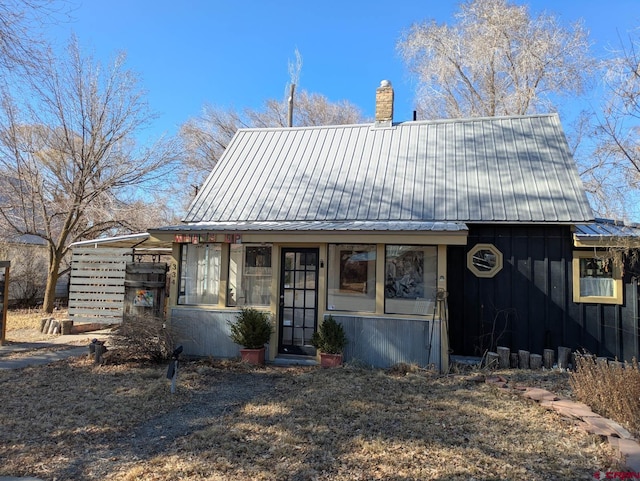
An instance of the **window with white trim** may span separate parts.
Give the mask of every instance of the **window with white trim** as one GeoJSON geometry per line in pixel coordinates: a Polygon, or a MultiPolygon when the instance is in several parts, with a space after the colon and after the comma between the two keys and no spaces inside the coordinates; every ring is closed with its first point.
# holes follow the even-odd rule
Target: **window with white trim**
{"type": "Polygon", "coordinates": [[[272,272],[272,249],[270,245],[231,244],[230,249],[229,276],[228,280],[227,301],[227,306],[270,306],[271,298],[272,272]]]}
{"type": "Polygon", "coordinates": [[[396,314],[423,315],[433,314],[437,288],[437,246],[387,245],[385,263],[385,313],[396,314]]]}
{"type": "Polygon", "coordinates": [[[213,305],[218,304],[220,281],[221,244],[205,243],[207,244],[181,244],[181,250],[180,279],[178,299],[178,304],[189,305],[213,305]]]}
{"type": "Polygon", "coordinates": [[[361,312],[376,312],[376,245],[348,244],[330,244],[329,249],[327,306],[327,310],[337,310],[361,312]]]}

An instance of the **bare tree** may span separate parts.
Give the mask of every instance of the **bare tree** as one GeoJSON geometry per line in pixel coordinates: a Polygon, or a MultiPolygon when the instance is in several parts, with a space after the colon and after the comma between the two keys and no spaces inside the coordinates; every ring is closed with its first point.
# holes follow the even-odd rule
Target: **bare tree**
{"type": "Polygon", "coordinates": [[[31,72],[37,69],[44,58],[44,49],[46,45],[42,38],[41,31],[43,26],[63,20],[68,16],[69,6],[65,0],[2,0],[0,4],[0,69],[5,73],[19,69],[26,69],[31,72]]]}
{"type": "MultiPolygon", "coordinates": [[[[235,133],[239,128],[248,126],[238,113],[232,109],[227,110],[207,104],[203,107],[201,116],[187,120],[180,128],[179,137],[183,145],[182,178],[181,184],[189,186],[192,194],[196,193],[203,180],[217,163],[235,133]]],[[[185,200],[190,201],[194,195],[187,195],[185,200]]]]}
{"type": "MultiPolygon", "coordinates": [[[[183,144],[184,155],[182,175],[184,179],[182,186],[187,181],[192,188],[190,193],[195,194],[205,178],[217,163],[236,131],[240,128],[257,127],[261,128],[284,127],[288,126],[288,99],[280,100],[270,99],[265,101],[261,110],[245,109],[240,113],[234,110],[205,105],[201,116],[187,121],[181,126],[179,134],[183,144]]],[[[346,101],[332,102],[322,95],[309,93],[302,89],[296,96],[295,106],[295,126],[309,126],[357,123],[362,121],[362,114],[358,107],[346,101]]]]}
{"type": "Polygon", "coordinates": [[[604,80],[606,95],[600,114],[596,116],[595,138],[596,144],[591,156],[591,167],[584,176],[588,185],[591,189],[596,210],[602,215],[617,217],[637,217],[640,213],[637,204],[638,189],[640,186],[640,29],[636,29],[626,42],[622,41],[619,49],[615,50],[610,58],[604,62],[604,72],[602,76],[604,80]]]}
{"type": "Polygon", "coordinates": [[[66,56],[58,59],[51,57],[44,66],[46,74],[33,81],[29,95],[18,95],[4,87],[0,97],[0,173],[7,181],[0,183],[0,221],[18,234],[32,234],[45,240],[48,247],[48,274],[44,300],[44,309],[50,313],[54,307],[55,287],[62,261],[72,242],[96,237],[123,228],[129,228],[140,205],[135,203],[140,188],[162,176],[174,160],[173,145],[161,143],[142,149],[136,149],[135,135],[153,119],[136,76],[124,67],[125,55],[118,55],[110,66],[104,68],[89,57],[82,55],[76,41],[69,42],[66,56]]]}
{"type": "MultiPolygon", "coordinates": [[[[181,185],[185,185],[187,181],[193,195],[197,194],[199,187],[221,157],[227,146],[239,128],[261,128],[330,125],[356,123],[362,121],[362,114],[359,108],[347,101],[331,102],[323,95],[309,93],[303,90],[296,94],[296,88],[300,81],[303,62],[302,55],[296,47],[294,61],[288,61],[289,84],[285,87],[284,100],[266,99],[261,109],[246,108],[240,113],[233,109],[204,105],[201,116],[190,119],[181,126],[179,133],[184,153],[181,185]]],[[[190,201],[194,196],[188,196],[185,200],[190,201]]]]}
{"type": "Polygon", "coordinates": [[[510,3],[506,0],[470,0],[460,4],[455,25],[438,24],[434,21],[413,25],[399,41],[398,48],[411,71],[417,75],[420,83],[417,101],[420,114],[429,118],[479,116],[517,115],[552,109],[552,96],[581,93],[593,66],[588,50],[587,32],[579,22],[565,28],[552,16],[544,14],[532,18],[526,6],[510,3]]]}

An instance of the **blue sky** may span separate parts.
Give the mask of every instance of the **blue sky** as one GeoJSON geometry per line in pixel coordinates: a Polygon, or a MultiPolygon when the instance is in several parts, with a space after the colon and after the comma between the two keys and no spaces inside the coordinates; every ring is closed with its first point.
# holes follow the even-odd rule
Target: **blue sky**
{"type": "MultiPolygon", "coordinates": [[[[150,105],[159,115],[149,133],[155,136],[161,133],[174,134],[180,124],[199,113],[204,103],[239,109],[246,107],[257,108],[268,98],[283,98],[288,80],[288,62],[293,61],[296,47],[300,52],[304,61],[299,88],[323,94],[333,101],[346,99],[360,107],[366,116],[373,117],[375,90],[382,79],[390,79],[395,89],[395,120],[409,120],[412,114],[415,85],[397,53],[396,44],[403,31],[413,23],[429,19],[451,23],[458,2],[443,0],[341,0],[309,1],[273,0],[86,0],[74,10],[71,22],[51,28],[50,35],[59,44],[63,44],[72,32],[76,34],[83,49],[94,53],[99,60],[108,61],[116,51],[127,51],[129,68],[140,74],[150,105]]],[[[532,0],[527,2],[533,14],[546,9],[568,23],[582,18],[590,31],[594,54],[600,56],[633,28],[640,25],[640,0],[532,0]]]]}

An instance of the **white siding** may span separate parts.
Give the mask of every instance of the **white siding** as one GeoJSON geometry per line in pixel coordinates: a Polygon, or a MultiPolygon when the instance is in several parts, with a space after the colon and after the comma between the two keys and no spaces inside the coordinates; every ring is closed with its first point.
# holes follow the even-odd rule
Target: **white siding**
{"type": "Polygon", "coordinates": [[[115,248],[76,248],[73,252],[69,299],[69,316],[76,322],[89,322],[111,324],[122,322],[124,306],[126,266],[127,262],[131,260],[131,249],[115,248]]]}

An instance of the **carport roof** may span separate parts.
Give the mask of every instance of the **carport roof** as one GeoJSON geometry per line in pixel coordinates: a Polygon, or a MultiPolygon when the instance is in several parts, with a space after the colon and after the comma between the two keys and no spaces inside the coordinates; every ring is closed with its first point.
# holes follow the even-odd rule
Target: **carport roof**
{"type": "Polygon", "coordinates": [[[171,252],[171,242],[162,241],[151,237],[149,233],[132,234],[75,242],[70,245],[71,248],[81,247],[128,248],[134,249],[137,253],[160,254],[167,254],[171,252]]]}

